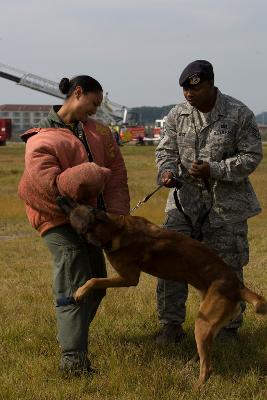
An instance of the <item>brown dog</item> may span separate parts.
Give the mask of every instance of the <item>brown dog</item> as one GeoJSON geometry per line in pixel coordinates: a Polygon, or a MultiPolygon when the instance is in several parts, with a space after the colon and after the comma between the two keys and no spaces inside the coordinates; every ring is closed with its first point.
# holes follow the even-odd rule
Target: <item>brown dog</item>
{"type": "Polygon", "coordinates": [[[142,217],[122,216],[111,214],[86,206],[77,206],[66,198],[59,198],[57,202],[64,211],[69,214],[71,224],[77,232],[85,237],[87,241],[103,248],[110,263],[117,272],[117,276],[109,278],[94,278],[90,279],[74,293],[75,301],[80,301],[94,288],[126,287],[137,285],[141,271],[145,272],[159,278],[177,281],[185,281],[200,291],[203,296],[195,326],[195,337],[200,363],[200,374],[196,387],[200,386],[209,378],[211,371],[211,348],[213,340],[221,328],[238,313],[240,307],[238,303],[242,300],[253,304],[257,313],[267,314],[267,304],[266,300],[243,285],[237,278],[229,266],[224,263],[215,253],[203,244],[191,238],[173,231],[160,228],[142,217]]]}

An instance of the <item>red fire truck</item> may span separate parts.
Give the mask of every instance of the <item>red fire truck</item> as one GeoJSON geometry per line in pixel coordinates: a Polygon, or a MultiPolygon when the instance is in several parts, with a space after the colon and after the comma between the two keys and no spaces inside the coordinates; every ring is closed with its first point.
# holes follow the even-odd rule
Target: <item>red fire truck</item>
{"type": "Polygon", "coordinates": [[[6,141],[10,139],[11,137],[11,119],[2,119],[1,117],[0,122],[0,146],[6,145],[6,141]]]}
{"type": "Polygon", "coordinates": [[[154,138],[159,140],[161,135],[161,133],[163,129],[165,124],[166,116],[162,119],[156,119],[155,121],[154,130],[153,135],[154,133],[154,138]]]}
{"type": "Polygon", "coordinates": [[[126,126],[121,128],[120,132],[120,136],[122,143],[130,142],[134,141],[132,142],[140,143],[144,141],[145,135],[145,127],[141,125],[139,126],[126,126]]]}

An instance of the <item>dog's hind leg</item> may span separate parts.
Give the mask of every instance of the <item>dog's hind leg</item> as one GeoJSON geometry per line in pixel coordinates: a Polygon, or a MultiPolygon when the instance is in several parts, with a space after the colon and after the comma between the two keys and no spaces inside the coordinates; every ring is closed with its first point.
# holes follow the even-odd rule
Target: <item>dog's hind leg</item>
{"type": "Polygon", "coordinates": [[[210,288],[200,306],[198,317],[195,324],[195,336],[200,362],[200,369],[199,378],[195,387],[195,390],[202,386],[211,374],[212,370],[211,364],[212,346],[213,341],[219,331],[232,317],[235,312],[237,305],[236,303],[231,301],[220,294],[218,284],[214,283],[210,288]]]}
{"type": "MultiPolygon", "coordinates": [[[[209,377],[211,373],[211,351],[213,338],[212,327],[209,322],[205,317],[200,315],[197,319],[195,323],[195,337],[200,364],[200,369],[199,378],[194,388],[196,390],[200,388],[205,382],[209,377]]],[[[195,357],[196,362],[198,357],[195,357]]]]}
{"type": "Polygon", "coordinates": [[[119,275],[113,277],[107,278],[92,278],[85,282],[85,284],[77,289],[73,296],[76,302],[78,302],[88,295],[91,290],[103,288],[103,289],[115,287],[122,287],[137,286],[139,280],[140,274],[140,270],[135,269],[131,271],[131,272],[127,277],[119,275]]]}

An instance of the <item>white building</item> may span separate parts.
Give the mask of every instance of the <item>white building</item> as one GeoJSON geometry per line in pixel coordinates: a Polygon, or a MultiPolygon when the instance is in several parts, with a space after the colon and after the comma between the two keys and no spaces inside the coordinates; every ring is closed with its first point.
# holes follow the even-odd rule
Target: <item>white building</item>
{"type": "Polygon", "coordinates": [[[11,141],[20,141],[19,135],[29,129],[34,127],[38,127],[40,120],[48,115],[48,113],[52,106],[50,105],[32,105],[10,104],[6,104],[4,105],[0,105],[0,119],[11,119],[12,123],[12,128],[11,141]]]}

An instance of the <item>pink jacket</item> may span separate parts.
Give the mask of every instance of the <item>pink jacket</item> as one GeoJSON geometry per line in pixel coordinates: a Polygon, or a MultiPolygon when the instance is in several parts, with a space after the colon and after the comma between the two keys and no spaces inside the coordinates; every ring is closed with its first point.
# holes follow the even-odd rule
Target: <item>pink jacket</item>
{"type": "Polygon", "coordinates": [[[67,218],[58,208],[56,201],[57,195],[67,195],[77,202],[96,206],[97,195],[102,191],[107,211],[118,214],[129,214],[129,197],[126,168],[118,146],[115,142],[109,128],[90,118],[87,123],[83,126],[87,141],[95,162],[88,162],[88,157],[84,145],[69,129],[53,128],[38,128],[30,129],[21,136],[26,143],[25,160],[25,169],[20,181],[18,189],[19,196],[26,202],[26,211],[30,224],[42,234],[54,227],[68,223],[67,218]]]}

